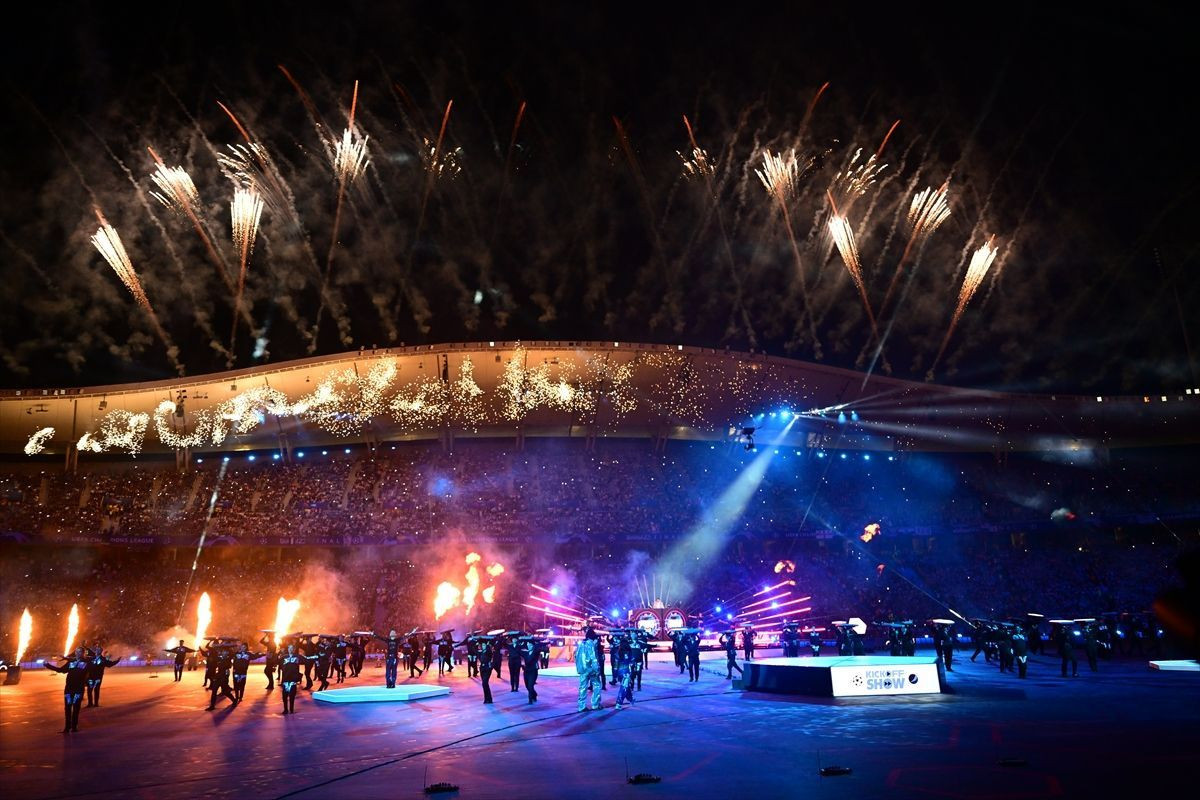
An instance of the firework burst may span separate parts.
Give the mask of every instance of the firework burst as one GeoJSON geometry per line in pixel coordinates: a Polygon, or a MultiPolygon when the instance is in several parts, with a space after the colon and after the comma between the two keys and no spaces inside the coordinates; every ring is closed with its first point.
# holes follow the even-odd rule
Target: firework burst
{"type": "Polygon", "coordinates": [[[936,189],[929,187],[917,193],[912,199],[906,218],[906,223],[910,232],[908,241],[895,270],[880,308],[880,315],[884,312],[893,294],[906,262],[912,253],[919,253],[930,237],[950,216],[951,210],[948,201],[949,180],[936,189]]]}
{"type": "Polygon", "coordinates": [[[461,162],[463,151],[460,146],[453,149],[440,149],[437,143],[432,142],[426,138],[423,142],[423,147],[421,153],[422,162],[426,171],[434,181],[455,178],[462,170],[461,162]]]}
{"type": "Polygon", "coordinates": [[[262,145],[252,142],[244,144],[229,145],[227,153],[218,154],[217,160],[229,179],[239,188],[253,191],[261,196],[266,206],[274,212],[280,213],[290,206],[289,195],[268,152],[262,145]]]}
{"type": "Polygon", "coordinates": [[[693,148],[689,156],[676,151],[682,163],[682,175],[688,179],[709,179],[715,175],[716,162],[710,158],[705,150],[697,146],[693,148]]]}
{"type": "Polygon", "coordinates": [[[151,190],[150,194],[166,208],[177,213],[184,214],[194,213],[199,200],[199,195],[193,180],[182,166],[169,167],[159,160],[151,177],[152,182],[158,187],[158,191],[151,190]]]}
{"type": "Polygon", "coordinates": [[[986,276],[998,253],[998,247],[995,243],[995,235],[987,239],[973,254],[961,286],[957,303],[952,318],[937,355],[926,376],[927,381],[933,379],[934,371],[944,353],[949,341],[959,322],[967,306],[986,276]]]}
{"type": "Polygon", "coordinates": [[[828,222],[828,229],[845,266],[858,290],[871,326],[872,334],[878,339],[878,332],[875,318],[867,295],[863,278],[860,258],[852,228],[845,217],[835,213],[828,222]]]}
{"type": "Polygon", "coordinates": [[[799,180],[807,169],[807,164],[802,167],[795,150],[791,149],[785,153],[772,154],[769,150],[763,153],[763,165],[754,171],[771,197],[784,206],[798,194],[799,180]]]}
{"type": "Polygon", "coordinates": [[[340,186],[352,185],[364,174],[369,163],[367,144],[369,137],[363,136],[355,139],[352,129],[348,127],[344,132],[342,138],[333,142],[334,148],[333,169],[340,186]]]}
{"type": "Polygon", "coordinates": [[[259,226],[264,205],[263,199],[254,189],[235,189],[231,207],[232,241],[239,254],[239,276],[235,298],[230,347],[230,367],[234,358],[238,317],[242,300],[249,259],[253,249],[259,226]]]}
{"type": "Polygon", "coordinates": [[[844,214],[848,214],[854,202],[871,188],[888,165],[879,163],[876,155],[872,154],[864,162],[859,163],[862,151],[860,147],[855,153],[846,169],[839,172],[833,179],[829,191],[844,214]]]}

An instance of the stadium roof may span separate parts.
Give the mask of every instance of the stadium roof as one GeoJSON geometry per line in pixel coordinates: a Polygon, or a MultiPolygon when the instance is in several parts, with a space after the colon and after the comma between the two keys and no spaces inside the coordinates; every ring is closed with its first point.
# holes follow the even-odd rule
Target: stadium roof
{"type": "Polygon", "coordinates": [[[1109,397],[999,393],[912,382],[801,361],[725,350],[617,342],[538,341],[473,343],[373,349],[193,377],[143,383],[63,389],[42,388],[0,392],[0,453],[60,455],[77,446],[86,458],[102,453],[240,450],[455,436],[620,436],[744,441],[751,427],[757,443],[832,448],[951,450],[1076,449],[1195,442],[1200,438],[1200,389],[1182,389],[1168,395],[1109,397]]]}

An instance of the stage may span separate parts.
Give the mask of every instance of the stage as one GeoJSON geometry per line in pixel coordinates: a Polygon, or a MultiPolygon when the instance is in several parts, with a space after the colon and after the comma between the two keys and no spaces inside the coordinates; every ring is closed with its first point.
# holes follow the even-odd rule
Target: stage
{"type": "MultiPolygon", "coordinates": [[[[825,698],[731,691],[720,661],[706,664],[699,683],[690,683],[670,664],[651,663],[634,706],[617,712],[613,687],[603,693],[603,710],[576,714],[577,682],[558,678],[538,681],[539,702],[529,705],[524,691],[509,692],[507,669],[491,682],[496,704],[482,705],[479,682],[460,672],[399,685],[441,685],[453,694],[422,702],[323,703],[301,690],[295,715],[283,716],[279,690],[268,693],[260,669],[251,673],[244,702],[234,709],[224,700],[210,713],[198,670],[173,683],[169,671],[117,667],[107,672],[102,707],[82,710],[79,733],[62,735],[63,676],[28,668],[19,685],[0,688],[0,791],[23,800],[179,797],[233,798],[422,797],[423,781],[457,783],[462,798],[512,798],[516,780],[523,798],[634,798],[687,796],[692,800],[735,797],[904,798],[956,797],[993,800],[1188,793],[1200,764],[1200,706],[1185,699],[1200,695],[1200,673],[1153,671],[1143,658],[1101,662],[1099,672],[1062,680],[1057,657],[1033,656],[1027,681],[964,657],[948,675],[952,694],[825,698]],[[626,758],[630,772],[661,775],[661,784],[635,787],[625,783],[626,758]],[[817,760],[853,768],[847,777],[821,778],[817,760]],[[1001,759],[1025,761],[1020,766],[1001,765],[1001,759]]],[[[338,689],[383,688],[383,669],[373,664],[338,689]]]]}
{"type": "Polygon", "coordinates": [[[399,684],[392,689],[379,685],[367,685],[321,691],[312,693],[312,698],[318,701],[337,704],[358,703],[405,702],[449,695],[450,689],[443,686],[420,684],[399,684]]]}
{"type": "Polygon", "coordinates": [[[940,693],[942,681],[938,660],[932,656],[902,657],[878,656],[831,656],[832,657],[764,658],[744,662],[744,686],[745,690],[824,697],[894,696],[940,693]]]}

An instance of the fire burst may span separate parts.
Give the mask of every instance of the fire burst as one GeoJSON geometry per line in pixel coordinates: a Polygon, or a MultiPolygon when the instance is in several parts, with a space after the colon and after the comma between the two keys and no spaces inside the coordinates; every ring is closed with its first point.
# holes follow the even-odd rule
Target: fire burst
{"type": "Polygon", "coordinates": [[[950,339],[968,304],[986,276],[998,253],[994,234],[973,253],[962,285],[954,313],[937,355],[926,376],[927,381],[933,379],[934,370],[942,357],[950,339]]]}
{"type": "MultiPolygon", "coordinates": [[[[434,602],[435,618],[440,619],[452,608],[460,604],[464,607],[465,613],[469,615],[478,597],[488,604],[494,603],[496,588],[494,584],[481,588],[479,566],[483,560],[479,553],[471,552],[464,558],[468,568],[465,576],[467,585],[461,590],[449,581],[443,582],[437,587],[434,602]]],[[[485,567],[486,574],[493,580],[504,572],[504,567],[498,563],[493,563],[485,567]]]]}
{"type": "Polygon", "coordinates": [[[762,167],[754,171],[770,195],[783,206],[796,195],[800,178],[807,169],[807,162],[802,169],[794,148],[785,153],[773,154],[769,151],[764,152],[762,167]]]}
{"type": "Polygon", "coordinates": [[[32,618],[27,607],[20,618],[18,636],[18,644],[14,664],[19,665],[27,649],[31,639],[32,629],[32,618]]]}
{"type": "Polygon", "coordinates": [[[197,647],[200,647],[204,641],[208,627],[212,620],[211,605],[211,601],[208,592],[203,592],[199,600],[197,610],[197,624],[196,633],[197,647]]]}
{"type": "Polygon", "coordinates": [[[277,613],[274,624],[274,638],[276,646],[280,645],[281,639],[289,632],[295,617],[300,607],[300,601],[296,599],[288,600],[281,596],[277,602],[277,613]]]}
{"type": "Polygon", "coordinates": [[[70,611],[68,621],[68,631],[63,652],[66,655],[70,655],[79,629],[79,624],[80,618],[77,604],[73,604],[70,611]]]}
{"type": "Polygon", "coordinates": [[[691,179],[698,178],[710,178],[715,175],[716,163],[712,161],[706,151],[696,145],[688,156],[676,151],[681,160],[684,177],[691,179]]]}
{"type": "Polygon", "coordinates": [[[848,213],[855,200],[864,195],[877,180],[880,175],[889,165],[879,163],[876,155],[870,155],[864,163],[857,164],[863,150],[859,148],[851,159],[849,166],[834,177],[830,191],[837,199],[844,213],[848,213]]]}

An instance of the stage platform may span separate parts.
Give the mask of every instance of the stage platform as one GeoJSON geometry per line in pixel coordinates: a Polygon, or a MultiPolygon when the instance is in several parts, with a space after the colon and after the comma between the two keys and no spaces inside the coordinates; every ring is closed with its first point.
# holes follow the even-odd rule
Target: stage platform
{"type": "Polygon", "coordinates": [[[943,684],[937,657],[836,656],[830,657],[776,658],[756,659],[744,663],[744,686],[746,690],[825,697],[884,696],[941,693],[943,684]]]}
{"type": "Polygon", "coordinates": [[[569,666],[561,666],[551,667],[539,670],[538,677],[564,678],[577,678],[578,674],[575,667],[573,665],[569,666]]]}
{"type": "Polygon", "coordinates": [[[1183,672],[1200,672],[1200,662],[1193,660],[1156,660],[1148,662],[1151,669],[1162,671],[1183,672]]]}
{"type": "Polygon", "coordinates": [[[367,685],[315,692],[311,695],[314,700],[327,703],[338,704],[396,702],[403,702],[426,699],[450,694],[450,688],[442,686],[419,684],[400,684],[391,689],[380,685],[367,685]]]}

